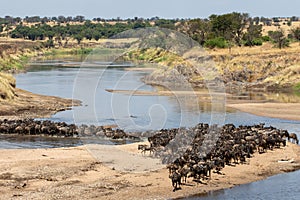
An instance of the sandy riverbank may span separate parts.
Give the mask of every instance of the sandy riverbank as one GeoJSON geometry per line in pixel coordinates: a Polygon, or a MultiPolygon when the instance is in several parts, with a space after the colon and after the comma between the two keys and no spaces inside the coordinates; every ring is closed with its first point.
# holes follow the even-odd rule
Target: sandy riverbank
{"type": "Polygon", "coordinates": [[[300,121],[300,103],[239,103],[241,104],[236,103],[234,104],[228,104],[227,106],[238,110],[256,115],[261,116],[276,118],[291,120],[296,120],[300,121]]]}
{"type": "Polygon", "coordinates": [[[0,100],[0,119],[5,119],[28,118],[46,118],[60,111],[71,109],[72,106],[76,106],[80,105],[80,101],[68,99],[59,98],[59,97],[39,95],[40,94],[34,94],[30,92],[16,88],[15,91],[16,97],[12,100],[0,100]]]}
{"type": "Polygon", "coordinates": [[[283,148],[274,150],[264,154],[256,154],[250,160],[249,164],[243,165],[237,165],[236,167],[226,166],[223,171],[225,175],[213,174],[212,179],[206,185],[202,184],[198,185],[189,178],[187,184],[182,186],[182,190],[172,191],[171,183],[168,177],[168,170],[163,166],[159,166],[156,170],[149,172],[149,166],[156,165],[154,160],[151,165],[151,158],[147,157],[143,158],[137,150],[137,144],[124,145],[115,147],[115,151],[124,151],[117,157],[111,156],[112,160],[109,163],[100,157],[109,157],[102,147],[97,145],[72,148],[50,149],[32,149],[10,150],[0,150],[0,199],[9,199],[13,198],[18,199],[97,199],[161,199],[181,197],[230,187],[263,179],[269,176],[276,174],[294,170],[300,168],[300,147],[293,144],[288,143],[288,146],[283,148]],[[147,171],[137,173],[133,171],[118,171],[118,159],[124,160],[123,162],[132,163],[132,170],[136,168],[147,171]],[[294,163],[279,163],[278,160],[287,158],[296,160],[294,163]],[[138,163],[144,159],[148,159],[149,163],[135,167],[134,161],[138,163]]]}
{"type": "MultiPolygon", "coordinates": [[[[227,102],[226,107],[232,108],[238,110],[260,116],[290,120],[295,120],[300,121],[300,103],[290,103],[270,102],[267,100],[236,100],[228,99],[227,102]]],[[[228,93],[210,93],[203,91],[147,91],[135,90],[137,91],[129,90],[120,90],[106,89],[107,92],[115,93],[119,93],[128,95],[139,96],[197,96],[200,101],[206,100],[208,102],[212,102],[212,95],[214,98],[219,97],[225,97],[230,98],[237,97],[228,93]]]]}

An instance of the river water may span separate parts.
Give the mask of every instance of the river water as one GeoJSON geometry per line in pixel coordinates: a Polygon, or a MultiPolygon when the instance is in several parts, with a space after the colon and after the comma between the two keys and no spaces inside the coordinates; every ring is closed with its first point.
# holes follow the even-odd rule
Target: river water
{"type": "MultiPolygon", "coordinates": [[[[214,122],[227,123],[232,123],[236,125],[251,125],[261,123],[279,128],[286,129],[291,132],[300,133],[300,122],[265,117],[261,117],[238,111],[217,109],[212,112],[210,105],[197,105],[197,110],[193,105],[193,99],[186,98],[184,104],[175,96],[158,96],[152,95],[148,96],[113,93],[107,92],[106,89],[128,90],[151,91],[155,91],[156,88],[144,84],[140,79],[149,72],[139,71],[129,71],[124,69],[131,66],[126,64],[107,67],[104,67],[106,62],[98,62],[99,65],[87,66],[82,67],[80,58],[68,58],[68,67],[61,66],[61,62],[65,62],[67,60],[47,60],[42,62],[34,63],[32,68],[26,73],[16,75],[17,87],[36,93],[57,96],[65,98],[74,98],[82,101],[82,106],[74,108],[70,110],[58,113],[52,116],[50,120],[59,121],[64,121],[68,123],[101,125],[116,124],[123,129],[130,131],[140,131],[167,128],[193,126],[200,122],[210,123],[214,122]]],[[[300,195],[300,171],[291,173],[275,176],[263,181],[240,186],[227,190],[212,193],[205,197],[194,197],[186,199],[291,199],[297,199],[300,195]]],[[[0,136],[0,148],[45,148],[80,145],[84,143],[92,143],[96,141],[85,141],[78,139],[40,139],[33,137],[20,139],[13,137],[0,136]]],[[[278,94],[274,96],[282,96],[278,94]]]]}

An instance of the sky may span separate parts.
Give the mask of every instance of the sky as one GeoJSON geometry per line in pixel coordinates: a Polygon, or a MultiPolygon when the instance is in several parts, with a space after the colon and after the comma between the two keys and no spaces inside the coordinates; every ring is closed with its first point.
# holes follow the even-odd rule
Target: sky
{"type": "Polygon", "coordinates": [[[272,17],[287,16],[300,16],[300,0],[286,0],[282,1],[272,0],[146,0],[65,0],[0,0],[0,17],[9,16],[19,17],[32,16],[45,16],[49,17],[62,15],[65,16],[71,16],[82,15],[89,19],[96,17],[107,18],[115,18],[119,17],[124,19],[136,17],[150,18],[157,16],[161,18],[206,18],[213,14],[221,14],[233,12],[244,12],[249,13],[251,17],[258,16],[272,17]]]}

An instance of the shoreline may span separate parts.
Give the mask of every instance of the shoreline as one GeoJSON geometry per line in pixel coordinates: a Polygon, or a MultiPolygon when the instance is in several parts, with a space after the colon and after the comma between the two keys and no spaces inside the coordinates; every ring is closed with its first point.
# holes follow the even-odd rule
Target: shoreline
{"type": "MultiPolygon", "coordinates": [[[[189,179],[187,184],[181,186],[181,190],[173,192],[167,169],[163,166],[156,169],[150,170],[148,166],[150,162],[146,165],[134,166],[131,167],[147,171],[136,173],[128,169],[119,171],[116,167],[121,164],[114,162],[117,158],[110,161],[101,158],[101,156],[107,157],[106,151],[99,152],[92,148],[98,148],[103,150],[101,146],[93,145],[88,145],[68,148],[48,149],[28,149],[0,150],[0,165],[1,169],[0,176],[0,183],[1,199],[7,199],[15,197],[42,199],[60,198],[67,199],[81,199],[82,196],[89,199],[176,199],[198,195],[204,195],[212,191],[216,191],[231,188],[235,186],[245,184],[264,179],[271,176],[300,169],[300,146],[288,143],[287,147],[283,147],[263,154],[255,154],[248,164],[233,166],[227,166],[221,171],[226,175],[212,174],[212,179],[204,184],[198,184],[189,179]],[[285,158],[294,159],[295,163],[281,163],[277,161],[285,158]]],[[[144,162],[142,159],[152,160],[148,155],[144,156],[136,150],[139,143],[134,143],[115,147],[111,147],[116,151],[121,151],[124,153],[120,157],[124,162],[135,160],[144,162]]]]}
{"type": "Polygon", "coordinates": [[[300,114],[299,116],[300,110],[300,103],[273,103],[268,102],[260,103],[251,103],[247,102],[249,103],[239,103],[241,104],[235,103],[230,103],[226,105],[227,107],[235,109],[244,112],[259,116],[275,118],[287,120],[300,121],[300,114]]]}
{"type": "Polygon", "coordinates": [[[72,109],[72,107],[81,105],[81,102],[78,100],[66,99],[58,97],[52,96],[48,96],[31,93],[31,92],[16,88],[15,91],[16,96],[11,100],[0,100],[0,119],[15,119],[38,118],[48,118],[52,115],[58,112],[66,110],[72,109]]]}

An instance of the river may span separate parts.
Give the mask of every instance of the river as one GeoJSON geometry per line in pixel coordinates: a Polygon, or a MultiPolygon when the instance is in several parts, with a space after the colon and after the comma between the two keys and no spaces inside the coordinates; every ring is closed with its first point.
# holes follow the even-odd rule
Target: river
{"type": "MultiPolygon", "coordinates": [[[[50,120],[59,121],[64,121],[68,123],[105,125],[112,124],[116,124],[123,129],[130,131],[138,131],[185,126],[193,126],[200,122],[211,123],[213,118],[222,118],[224,123],[232,123],[236,125],[250,125],[262,123],[293,132],[300,133],[300,122],[257,116],[234,110],[219,111],[215,109],[213,115],[209,106],[200,106],[199,111],[192,106],[193,100],[188,98],[186,104],[182,105],[175,96],[157,96],[153,95],[149,96],[120,94],[107,92],[106,89],[132,90],[155,91],[155,88],[144,84],[140,79],[149,72],[139,71],[131,71],[125,70],[128,64],[115,66],[105,67],[105,61],[98,63],[100,66],[88,66],[80,67],[81,63],[77,58],[68,58],[67,62],[73,66],[63,67],[60,62],[66,62],[66,59],[62,60],[47,60],[42,62],[34,63],[32,68],[26,73],[16,75],[17,87],[39,94],[58,96],[66,98],[75,98],[82,101],[82,106],[66,111],[58,113],[52,116],[50,120]]],[[[300,188],[298,184],[300,180],[300,171],[279,175],[269,178],[266,180],[236,187],[235,188],[212,193],[204,197],[192,197],[186,199],[289,199],[297,199],[300,195],[300,188]]],[[[7,137],[1,139],[0,148],[43,148],[80,145],[92,141],[74,140],[64,140],[54,139],[48,140],[38,139],[33,137],[22,140],[7,137]]]]}

